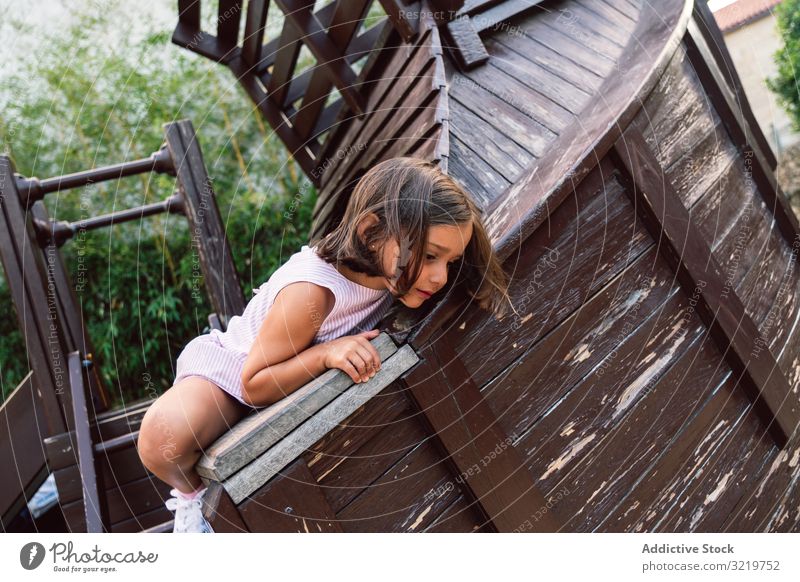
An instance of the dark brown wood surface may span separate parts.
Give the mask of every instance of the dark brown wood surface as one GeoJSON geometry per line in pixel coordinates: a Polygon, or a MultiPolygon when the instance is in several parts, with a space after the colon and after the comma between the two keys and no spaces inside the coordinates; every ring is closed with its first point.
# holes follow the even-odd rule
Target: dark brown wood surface
{"type": "Polygon", "coordinates": [[[166,140],[177,175],[177,181],[185,202],[185,212],[193,238],[196,242],[204,279],[204,284],[213,308],[226,327],[231,317],[244,312],[245,302],[218,208],[212,182],[207,173],[197,138],[190,121],[182,120],[165,125],[166,140]]]}
{"type": "Polygon", "coordinates": [[[32,447],[30,443],[37,443],[42,439],[38,428],[44,425],[44,418],[40,406],[37,406],[37,397],[34,391],[33,374],[32,370],[6,398],[0,407],[0,467],[5,467],[5,476],[0,482],[0,519],[4,532],[8,525],[32,496],[47,476],[43,447],[32,447]]]}
{"type": "Polygon", "coordinates": [[[701,234],[675,193],[663,177],[660,166],[641,135],[634,130],[627,130],[614,147],[614,151],[629,172],[633,181],[629,191],[635,191],[636,200],[655,238],[665,245],[663,250],[673,262],[673,266],[687,291],[701,284],[699,311],[736,375],[742,375],[744,388],[754,403],[756,409],[772,432],[779,446],[784,446],[800,421],[800,403],[778,367],[768,346],[762,346],[763,341],[755,324],[746,313],[739,297],[726,286],[722,271],[701,234]]]}
{"type": "Polygon", "coordinates": [[[239,514],[249,530],[253,532],[302,532],[311,533],[343,531],[336,516],[303,459],[299,458],[281,472],[280,477],[269,481],[246,500],[238,506],[239,514]]]}

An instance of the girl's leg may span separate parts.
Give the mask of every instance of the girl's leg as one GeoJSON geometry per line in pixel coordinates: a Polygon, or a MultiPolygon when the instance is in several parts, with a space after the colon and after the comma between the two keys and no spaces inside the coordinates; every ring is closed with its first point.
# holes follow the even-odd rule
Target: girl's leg
{"type": "Polygon", "coordinates": [[[222,433],[242,418],[249,408],[238,402],[215,384],[199,376],[190,376],[177,383],[154,401],[143,418],[139,434],[138,451],[143,464],[159,478],[181,492],[190,493],[200,487],[202,482],[194,467],[206,447],[213,443],[222,433]]]}

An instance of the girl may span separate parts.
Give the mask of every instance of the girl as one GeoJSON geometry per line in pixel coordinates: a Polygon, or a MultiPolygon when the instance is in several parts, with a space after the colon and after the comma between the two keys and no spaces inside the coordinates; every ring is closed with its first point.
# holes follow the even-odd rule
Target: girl
{"type": "Polygon", "coordinates": [[[415,158],[394,158],[374,166],[356,185],[341,223],[315,247],[303,246],[261,286],[241,316],[232,317],[224,334],[216,330],[191,340],[178,357],[175,384],[152,404],[143,418],[137,446],[144,466],[173,487],[167,507],[175,511],[174,532],[212,532],[201,511],[204,488],[194,466],[204,450],[251,409],[276,402],[332,367],[342,370],[357,383],[369,380],[380,368],[380,357],[369,341],[378,335],[377,324],[395,298],[413,309],[455,284],[462,284],[481,307],[502,315],[507,296],[507,279],[496,258],[475,205],[461,187],[432,164],[415,158]]]}

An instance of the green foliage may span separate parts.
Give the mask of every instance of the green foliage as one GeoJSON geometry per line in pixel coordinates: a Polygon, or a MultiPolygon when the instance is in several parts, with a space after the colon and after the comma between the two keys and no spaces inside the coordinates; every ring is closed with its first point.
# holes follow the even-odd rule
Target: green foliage
{"type": "Polygon", "coordinates": [[[795,130],[800,131],[800,81],[798,77],[800,70],[800,0],[785,0],[775,9],[779,31],[783,40],[783,47],[776,52],[775,59],[778,71],[776,77],[767,80],[768,87],[777,94],[779,101],[789,114],[795,130]]]}
{"type": "MultiPolygon", "coordinates": [[[[11,156],[20,174],[45,178],[146,156],[161,147],[164,122],[188,117],[195,126],[246,297],[307,240],[315,192],[227,69],[169,43],[175,21],[174,2],[169,2],[161,17],[120,1],[103,3],[103,10],[72,8],[74,19],[49,29],[55,36],[40,36],[34,53],[20,56],[15,71],[0,82],[0,151],[11,156]],[[147,24],[144,31],[118,29],[141,19],[147,24]]],[[[77,292],[102,375],[117,403],[146,396],[146,376],[162,391],[171,385],[176,357],[186,342],[204,330],[211,308],[197,275],[197,259],[182,215],[161,215],[89,233],[64,245],[61,250],[77,292]]],[[[174,178],[148,174],[47,196],[45,203],[53,220],[75,220],[166,199],[176,187],[174,178]]],[[[6,281],[0,273],[0,302],[9,315],[0,322],[0,377],[4,398],[29,371],[24,342],[10,309],[11,299],[6,281]]]]}

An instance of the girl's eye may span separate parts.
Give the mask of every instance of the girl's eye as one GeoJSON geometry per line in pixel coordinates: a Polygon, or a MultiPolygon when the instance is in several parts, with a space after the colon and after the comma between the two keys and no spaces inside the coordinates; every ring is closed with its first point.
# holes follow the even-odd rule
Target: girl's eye
{"type": "Polygon", "coordinates": [[[427,259],[431,259],[430,260],[437,258],[433,255],[429,254],[427,254],[427,259]]]}

